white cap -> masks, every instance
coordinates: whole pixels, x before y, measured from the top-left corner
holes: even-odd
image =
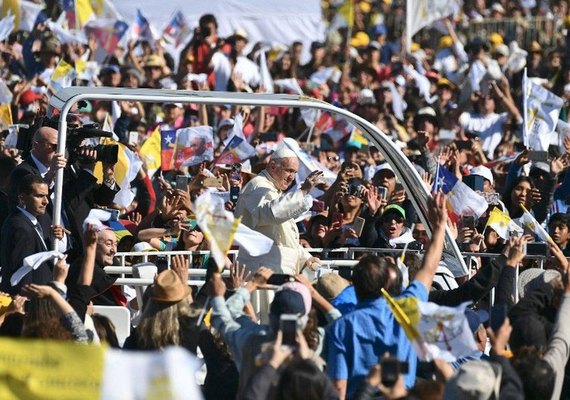
[[[277,160],[287,158],[298,158],[295,152],[288,148],[284,146],[271,153],[270,160]]]
[[[137,252],[147,252],[151,251],[154,252],[158,251],[157,249],[153,247],[147,242],[137,242],[133,247],[132,251]]]
[[[385,170],[389,170],[393,172],[393,168],[388,164],[390,163],[384,162],[376,167],[374,172],[375,174],[379,172],[380,171]]]
[[[229,118],[227,119],[222,119],[218,124],[218,125],[217,129],[219,130],[225,127],[229,126],[233,126],[235,122],[233,119]]]
[[[493,185],[494,183],[494,178],[491,170],[488,168],[482,165],[475,167],[470,170],[470,175],[473,175],[480,176],[487,180]]]

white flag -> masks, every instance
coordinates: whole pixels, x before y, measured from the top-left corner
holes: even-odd
[[[260,51],[259,60],[259,64],[261,81],[260,83],[264,88],[266,93],[270,94],[274,93],[274,86],[272,78],[268,68],[265,53],[264,51]]]
[[[20,0],[19,5],[19,30],[31,32],[33,30],[35,22],[39,14],[44,7],[35,3],[30,1]]]
[[[11,91],[6,84],[4,80],[0,78],[0,104],[8,104],[12,103],[13,95]]]
[[[47,27],[54,33],[61,44],[76,43],[87,44],[88,42],[87,38],[84,31],[79,31],[72,33],[68,30],[64,28],[59,24],[49,19],[46,22]]]
[[[523,113],[524,123],[523,130],[525,146],[538,151],[547,151],[552,140],[552,136],[558,122],[560,110],[564,103],[563,99],[557,96],[543,87],[534,83],[528,78],[525,70],[523,78]]]
[[[303,91],[300,86],[298,82],[295,78],[289,78],[287,79],[283,79],[275,80],[274,83],[275,85],[280,87],[283,90],[291,91],[292,92],[301,95],[303,95]]]
[[[459,0],[407,0],[406,11],[406,42],[407,50],[409,53],[413,36],[413,35],[425,27],[440,19],[455,13],[457,9],[461,7]]]
[[[251,229],[245,225],[240,223],[234,238],[234,241],[247,250],[248,254],[252,256],[260,256],[268,253],[273,245],[274,241],[266,236],[257,231]]]
[[[0,41],[4,41],[10,34],[14,28],[15,26],[15,16],[13,15],[8,15],[1,20],[0,21]]]
[[[125,399],[144,399],[151,398],[201,400],[203,399],[202,391],[194,379],[188,379],[195,376],[201,364],[193,354],[181,347],[168,347],[162,351],[144,352],[126,352],[118,350],[108,349],[105,354],[103,374],[100,391],[102,399],[114,400]]]
[[[37,253],[24,258],[23,265],[10,277],[10,282],[12,286],[16,286],[21,280],[25,276],[30,272],[37,269],[42,264],[47,261],[59,259],[63,257],[63,254],[58,251],[47,251],[43,252]]]

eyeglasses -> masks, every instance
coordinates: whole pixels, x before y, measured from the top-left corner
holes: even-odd
[[[338,156],[328,156],[327,159],[329,161],[333,161],[337,162],[341,160],[340,159]]]

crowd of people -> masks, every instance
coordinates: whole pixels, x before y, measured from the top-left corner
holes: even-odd
[[[343,2],[323,1],[323,14],[328,24],[325,41],[310,44],[310,61],[302,63],[303,43],[249,44],[246,24],[222,39],[215,15],[202,15],[189,43],[177,55],[169,54],[159,40],[133,40],[119,46],[100,63],[94,59],[99,41],[89,36],[88,44],[60,42],[44,20],[61,12],[57,3],[45,8],[31,32],[14,32],[0,44],[0,77],[13,95],[10,107],[14,125],[4,130],[0,159],[0,336],[110,344],[131,351],[150,351],[178,345],[202,357],[207,370],[202,387],[206,399],[355,399],[570,398],[566,366],[570,351],[570,282],[568,278],[570,247],[569,185],[570,138],[557,133],[547,152],[524,147],[523,73],[564,100],[558,119],[567,123],[570,106],[570,12],[566,1],[469,1],[406,50],[404,2],[397,0],[354,1],[353,24],[337,24]],[[140,159],[142,166],[130,184],[131,202],[117,201],[122,190],[117,161],[102,148],[79,142],[65,154],[57,153],[58,116],[47,115],[53,73],[62,58],[73,65],[81,58],[97,64],[97,72],[87,79],[76,78],[74,85],[138,88],[302,94],[328,102],[366,119],[396,144],[418,172],[429,196],[425,221],[382,153],[339,115],[282,107],[145,103],[137,101],[84,101],[74,106],[67,123],[75,129],[112,118],[114,138]],[[384,292],[397,299],[411,298],[453,308],[469,301],[465,314],[478,350],[453,362],[419,360],[416,349],[393,314]],[[195,214],[194,201],[208,191],[224,198],[225,209],[241,219],[241,223],[274,241],[265,255],[241,245],[235,258],[225,260],[231,277],[222,277]],[[154,133],[211,126],[212,138],[194,137],[189,146],[191,157],[181,166],[150,170],[144,148]],[[117,265],[117,252],[147,252],[158,273],[143,295],[131,287],[115,285],[116,276],[105,273],[105,267]],[[485,202],[485,213],[457,215],[451,212],[441,180],[448,174],[465,183]],[[517,44],[517,34],[500,24],[508,17],[549,17],[553,36]],[[132,334],[120,345],[111,320],[92,312],[91,305],[123,306],[131,311]],[[235,135],[252,145],[256,154],[232,164],[216,163]],[[324,258],[343,258],[343,253],[322,250],[353,249],[358,259],[348,273],[323,268]],[[470,22],[494,20],[499,30],[485,37],[466,37],[463,30]],[[55,181],[58,169],[64,171],[60,225],[52,222]],[[466,257],[457,260],[443,244],[446,227]],[[189,268],[207,270],[202,287],[188,287]],[[500,229],[488,219],[499,210],[510,229]],[[164,251],[184,251],[166,264],[160,254]],[[524,225],[527,213],[547,234]],[[127,267],[141,265],[139,256],[125,257]],[[307,158],[319,169],[303,173]],[[6,137],[17,127],[17,146]],[[110,215],[97,222],[93,210]],[[29,261],[36,253],[46,257]]]

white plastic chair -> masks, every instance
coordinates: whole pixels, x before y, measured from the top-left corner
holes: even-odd
[[[152,263],[147,262],[132,265],[132,274],[134,278],[154,279],[157,274],[158,269],[156,265]],[[141,312],[143,308],[143,295],[147,287],[147,286],[135,286],[137,301],[139,309],[139,312]]]
[[[94,305],[93,308],[95,314],[100,314],[109,318],[113,323],[115,327],[116,331],[117,338],[120,346],[122,346],[125,340],[130,334],[131,329],[130,318],[130,313],[127,307],[119,306],[106,306]]]

